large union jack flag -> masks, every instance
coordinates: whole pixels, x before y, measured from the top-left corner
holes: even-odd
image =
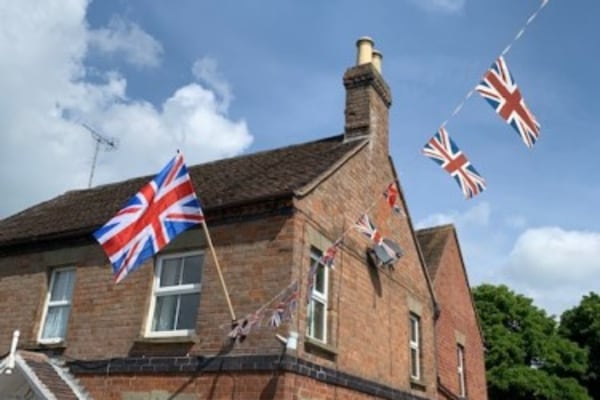
[[[484,179],[471,164],[464,154],[450,137],[445,128],[440,128],[438,132],[430,140],[425,146],[422,153],[437,163],[452,176],[454,177],[466,198],[470,198],[486,189],[486,184]]]
[[[194,191],[182,154],[178,153],[161,171],[134,196],[127,203],[115,216],[93,234],[96,240],[100,243],[112,264],[115,282],[119,282],[129,273],[137,268],[147,259],[154,255],[179,234],[204,220],[202,209]]]
[[[531,148],[538,138],[540,131],[540,125],[525,103],[519,90],[511,74],[503,57],[499,57],[492,66],[476,89],[488,102],[504,120],[514,128],[523,140],[527,147]]]

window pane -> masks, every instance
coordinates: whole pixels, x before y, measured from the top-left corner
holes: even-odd
[[[180,295],[180,302],[179,315],[176,329],[183,329],[194,330],[196,323],[196,318],[198,307],[200,295],[197,293],[194,294]]]
[[[162,263],[161,273],[160,278],[160,287],[175,286],[179,284],[180,280],[182,259],[180,258],[173,258],[171,259],[164,259]]]
[[[466,393],[465,381],[464,360],[464,350],[462,346],[458,344],[457,348],[458,366],[459,391],[460,395],[464,397]]]
[[[416,342],[418,338],[418,332],[417,334],[418,327],[417,320],[413,317],[411,317],[410,320],[410,335],[411,335],[410,339],[412,342]]]
[[[153,320],[152,329],[154,331],[174,330],[175,318],[177,308],[178,298],[177,294],[172,296],[163,296],[157,297],[156,301],[155,312]]]
[[[321,303],[313,300],[313,305],[312,309],[313,309],[312,317],[313,319],[312,324],[313,328],[312,337],[324,341],[325,337],[325,306]]]
[[[49,307],[47,311],[46,319],[42,335],[42,339],[57,338],[65,338],[66,329],[69,315],[70,306],[57,306],[55,307]]]
[[[326,292],[325,281],[326,280],[325,273],[326,275],[325,267],[321,264],[319,264],[317,268],[315,280],[315,290],[320,293],[324,294]]]
[[[50,301],[56,301],[65,300],[70,301],[72,296],[75,272],[74,270],[64,270],[60,271],[55,271],[54,274],[53,285],[51,294]]]
[[[201,283],[202,275],[203,255],[196,255],[194,256],[186,257],[184,260],[184,267],[183,271],[182,284]]]
[[[418,360],[418,353],[416,349],[411,349],[411,375],[414,377],[419,377]]]

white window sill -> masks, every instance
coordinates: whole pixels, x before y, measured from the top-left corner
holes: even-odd
[[[138,337],[134,342],[143,343],[198,343],[199,339],[195,333],[182,335],[181,334],[173,335],[163,335],[165,334],[157,335],[149,335]]]
[[[54,340],[38,340],[37,344],[39,349],[64,349],[67,347],[66,343],[64,339],[58,339]]]
[[[40,339],[38,340],[38,344],[45,346],[63,346],[65,342],[64,338],[53,338],[49,339]]]

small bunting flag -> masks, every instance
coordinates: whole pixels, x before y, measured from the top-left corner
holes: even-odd
[[[528,148],[532,147],[538,139],[540,131],[540,125],[525,103],[519,90],[513,78],[503,57],[499,57],[487,72],[482,81],[476,88],[476,89],[504,120],[515,129]]]
[[[438,164],[452,176],[453,176],[460,187],[465,197],[469,199],[485,190],[486,184],[484,179],[471,164],[465,155],[450,137],[445,128],[440,128],[438,132],[430,140],[425,146],[422,153]]]
[[[403,214],[402,210],[398,202],[398,189],[396,188],[394,183],[390,183],[390,184],[386,189],[383,194],[388,204],[396,214],[401,215]]]
[[[370,220],[368,214],[363,214],[355,224],[354,226],[358,231],[371,240],[376,244],[380,244],[383,238],[381,234],[377,230],[374,224]]]
[[[262,310],[258,310],[253,313],[247,315],[244,319],[238,320],[233,328],[228,335],[232,340],[238,340],[241,344],[249,334],[254,326],[260,326],[263,318]]]
[[[281,297],[281,300],[276,307],[269,321],[269,325],[273,328],[279,327],[281,323],[290,319],[297,306],[298,288],[298,282],[296,281],[288,288]]]
[[[312,293],[314,286],[316,277],[316,273],[320,262],[316,262],[312,261],[308,276],[307,285],[306,300],[306,304],[309,304],[311,299]]]
[[[324,265],[329,268],[334,269],[335,267],[335,258],[337,254],[338,249],[341,244],[341,240],[342,239],[338,240],[325,251],[321,257],[319,261]]]

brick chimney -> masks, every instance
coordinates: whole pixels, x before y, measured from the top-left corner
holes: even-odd
[[[382,146],[387,157],[388,151],[388,135],[389,109],[392,100],[390,89],[381,74],[381,68],[382,54],[373,48],[374,42],[370,37],[361,37],[357,42],[357,64],[346,71],[343,78],[344,85],[346,89],[345,124],[345,139],[348,140],[361,137],[369,137],[372,145]]]

